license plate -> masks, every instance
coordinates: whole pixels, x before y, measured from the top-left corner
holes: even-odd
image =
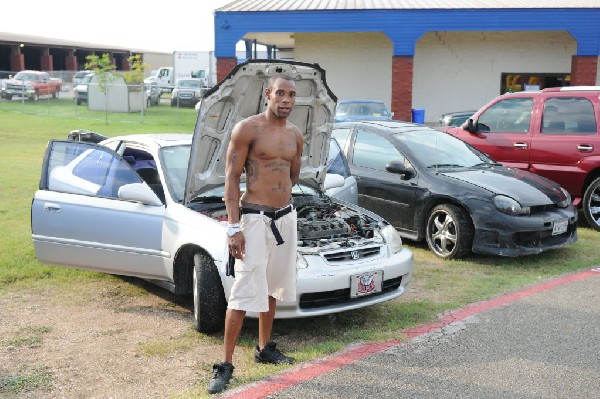
[[[561,234],[567,231],[568,227],[568,219],[563,220],[555,221],[553,225],[552,235],[556,235]]]
[[[382,291],[383,273],[382,271],[375,271],[351,276],[351,280],[350,297],[352,298],[364,296],[376,293]]]

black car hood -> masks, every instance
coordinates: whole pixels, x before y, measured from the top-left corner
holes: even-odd
[[[304,143],[300,178],[312,178],[322,184],[326,174],[326,163],[329,149],[331,133],[337,99],[326,84],[325,71],[316,64],[279,60],[249,60],[236,66],[225,79],[206,93],[203,97],[194,133],[184,196],[184,205],[203,193],[224,184],[225,180],[226,153],[232,130],[236,123],[250,116],[263,112],[266,108],[265,90],[269,78],[275,74],[286,73],[294,79],[296,84],[296,101],[288,120],[298,127],[303,135]]]
[[[565,195],[557,184],[543,177],[525,171],[497,166],[483,168],[462,170],[457,171],[439,172],[444,176],[461,181],[467,184],[473,185],[485,189],[491,193],[505,195],[514,199],[524,206],[535,206],[555,204],[565,200]],[[491,174],[495,175],[492,180]]]

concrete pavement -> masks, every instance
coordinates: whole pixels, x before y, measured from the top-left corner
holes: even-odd
[[[345,352],[314,363],[304,364],[260,383],[224,393],[227,398],[327,399],[400,398],[437,398],[536,399],[559,398],[580,399],[600,398],[600,269],[591,269],[550,280],[528,288],[462,309],[442,317],[438,322],[408,330],[410,341],[360,345]]]

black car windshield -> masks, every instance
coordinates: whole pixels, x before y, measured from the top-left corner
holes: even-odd
[[[447,169],[457,169],[477,167],[487,165],[496,164],[490,158],[461,140],[441,131],[433,130],[421,130],[394,135],[397,139],[405,144],[416,159],[428,168]]]

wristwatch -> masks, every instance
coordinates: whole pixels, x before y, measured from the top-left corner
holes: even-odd
[[[228,237],[231,237],[235,235],[236,233],[241,231],[242,230],[238,227],[232,227],[228,229],[226,233]]]

